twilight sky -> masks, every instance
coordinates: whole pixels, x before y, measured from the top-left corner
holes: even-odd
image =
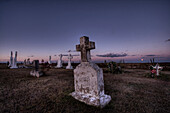
[[[58,58],[58,54],[67,54],[67,50],[75,50],[75,45],[79,43],[79,38],[82,36],[88,36],[90,40],[96,42],[96,49],[91,51],[93,61],[111,60],[118,61],[124,58],[126,62],[141,62],[141,59],[144,59],[144,62],[148,62],[150,58],[155,58],[156,61],[166,61],[170,62],[170,0],[0,0],[0,61],[8,61],[10,56],[10,51],[18,51],[18,61],[23,61],[24,59],[31,58],[31,60],[38,59],[43,59],[48,60],[49,54],[55,62]],[[74,56],[75,61],[80,59],[80,56]],[[72,52],[72,54],[81,54],[78,52]],[[67,60],[67,56],[62,59]]]

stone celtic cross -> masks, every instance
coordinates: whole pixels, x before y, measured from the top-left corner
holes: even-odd
[[[95,42],[93,42],[89,41],[89,37],[85,36],[84,36],[80,38],[80,44],[78,45],[76,45],[76,49],[77,51],[81,51],[81,61],[84,62],[89,62],[91,59],[90,50],[95,49]]]

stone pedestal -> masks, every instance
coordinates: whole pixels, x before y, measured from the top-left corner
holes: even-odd
[[[57,64],[56,68],[62,68],[62,61],[60,59]]]
[[[18,66],[14,65],[11,67],[9,68],[12,69],[18,68]]]
[[[72,63],[68,63],[68,67],[67,65],[66,69],[73,69],[72,65],[70,64]]]
[[[11,67],[9,68],[12,69],[18,68],[17,64],[15,59],[14,59]]]
[[[89,62],[82,62],[82,63],[78,65],[74,71],[74,80],[75,92],[72,92],[71,95],[76,99],[87,104],[99,107],[103,107],[110,102],[111,98],[109,95],[105,95],[104,92],[104,88],[103,73],[102,69],[98,67],[95,63]]]
[[[34,76],[39,78],[39,77],[43,75],[43,73],[39,71],[33,70],[30,72],[30,75]]]

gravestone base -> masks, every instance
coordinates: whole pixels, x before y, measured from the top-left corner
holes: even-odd
[[[110,102],[111,98],[111,96],[107,95],[104,94],[104,87],[103,74],[103,70],[96,65],[95,63],[89,62],[82,62],[82,63],[78,65],[74,71],[74,80],[75,92],[73,92],[69,95],[71,95],[76,99],[89,105],[91,105],[103,108],[106,105]]]
[[[19,67],[15,66],[17,65],[10,67],[10,69],[15,69]]]
[[[63,67],[61,62],[59,62],[55,68],[62,68]]]
[[[55,67],[58,68],[62,68],[62,66],[57,66],[59,67]]]
[[[30,75],[34,76],[39,78],[39,77],[43,75],[43,73],[39,71],[34,70],[30,72]]]
[[[55,66],[55,68],[62,68],[62,66]]]
[[[67,66],[66,69],[73,69],[73,67],[71,66]]]
[[[88,94],[84,94],[77,92],[72,92],[70,95],[76,99],[89,105],[90,105],[102,108],[110,102],[111,98],[111,96],[107,95],[103,94],[105,95],[99,96],[95,96]]]

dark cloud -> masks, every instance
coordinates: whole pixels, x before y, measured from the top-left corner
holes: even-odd
[[[147,56],[157,56],[152,54],[150,55],[144,55]]]
[[[136,54],[132,55],[128,55],[131,56],[144,56],[139,54],[134,55]]]
[[[81,56],[78,54],[74,54],[71,56]],[[62,56],[68,56],[68,54],[62,54]],[[57,56],[59,55],[55,55],[53,56]]]
[[[170,39],[168,39],[164,42],[166,42],[170,41]]]
[[[69,50],[66,52],[78,52],[75,50]]]
[[[116,54],[114,53],[107,53],[109,54],[97,55],[95,56],[102,57],[123,57],[127,56],[127,53]]]

